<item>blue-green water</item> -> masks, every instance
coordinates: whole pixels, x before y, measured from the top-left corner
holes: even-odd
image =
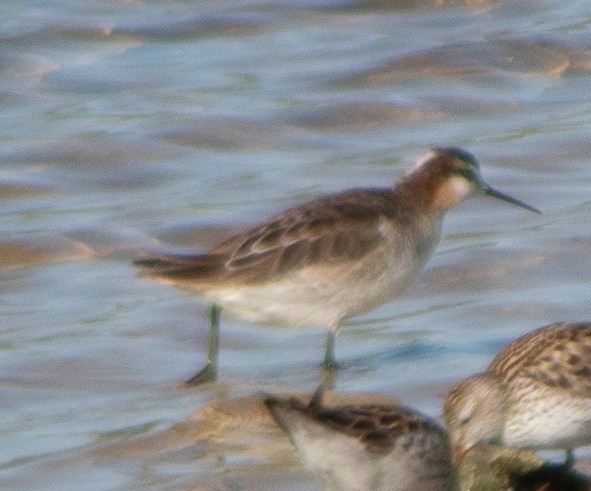
[[[448,215],[443,241],[422,275],[400,299],[350,323],[340,334],[336,352],[344,367],[335,380],[338,391],[372,391],[390,394],[436,417],[446,384],[482,368],[501,344],[528,330],[554,321],[589,319],[591,291],[591,167],[588,162],[591,139],[591,6],[585,1],[411,1],[370,3],[337,1],[85,1],[4,1],[0,7],[0,140],[0,278],[0,486],[12,489],[311,489],[279,433],[262,446],[256,431],[244,433],[238,443],[211,436],[200,419],[199,431],[183,426],[190,414],[211,402],[266,392],[313,391],[319,379],[323,328],[290,332],[224,319],[219,384],[188,390],[180,383],[203,363],[207,307],[181,292],[137,278],[129,262],[141,250],[168,246],[205,248],[233,232],[287,206],[334,190],[391,183],[428,145],[461,145],[479,156],[487,182],[544,210],[541,217],[487,199],[470,200]]]

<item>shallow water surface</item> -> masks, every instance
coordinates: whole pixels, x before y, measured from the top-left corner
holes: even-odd
[[[156,0],[142,2],[9,0],[1,4],[0,94],[2,139],[0,177],[0,269],[2,289],[0,337],[0,486],[4,489],[320,489],[314,478],[301,470],[288,442],[249,399],[260,392],[313,392],[320,378],[323,328],[289,331],[258,327],[224,317],[219,382],[191,390],[181,384],[204,362],[207,306],[169,287],[137,278],[129,262],[142,251],[167,247],[203,249],[280,209],[325,193],[351,187],[388,185],[429,145],[459,145],[479,157],[486,182],[543,210],[543,217],[490,200],[473,198],[448,215],[442,241],[424,272],[401,298],[347,324],[338,338],[337,356],[344,366],[334,381],[339,392],[382,392],[437,417],[443,392],[450,382],[480,369],[504,343],[529,330],[557,320],[589,320],[591,289],[591,167],[589,163],[591,112],[588,89],[591,84],[591,5],[582,1],[440,1],[254,0],[197,2]],[[244,408],[244,417],[211,417],[211,405],[226,403]]]

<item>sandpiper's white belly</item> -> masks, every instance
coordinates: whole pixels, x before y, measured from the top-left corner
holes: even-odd
[[[447,491],[455,489],[448,448],[439,435],[426,433],[400,436],[385,455],[370,453],[357,439],[313,423],[308,423],[309,427],[294,430],[291,434],[306,468],[322,476],[329,485],[328,489],[337,489],[343,491]]]
[[[507,417],[503,434],[503,441],[507,446],[547,449],[573,448],[591,443],[591,399],[587,398],[575,397],[565,391],[543,385],[525,378],[520,384],[520,391],[515,393],[514,405]]]

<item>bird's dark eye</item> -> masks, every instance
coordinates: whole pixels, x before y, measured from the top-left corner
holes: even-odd
[[[467,180],[471,182],[475,180],[475,176],[473,170],[469,168],[464,167],[456,169],[458,170],[456,171],[461,175]]]

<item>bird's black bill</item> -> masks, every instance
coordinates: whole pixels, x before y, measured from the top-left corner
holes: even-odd
[[[538,214],[542,214],[542,212],[536,208],[529,205],[517,199],[505,194],[486,185],[484,185],[482,189],[485,194],[492,197],[523,208]]]

